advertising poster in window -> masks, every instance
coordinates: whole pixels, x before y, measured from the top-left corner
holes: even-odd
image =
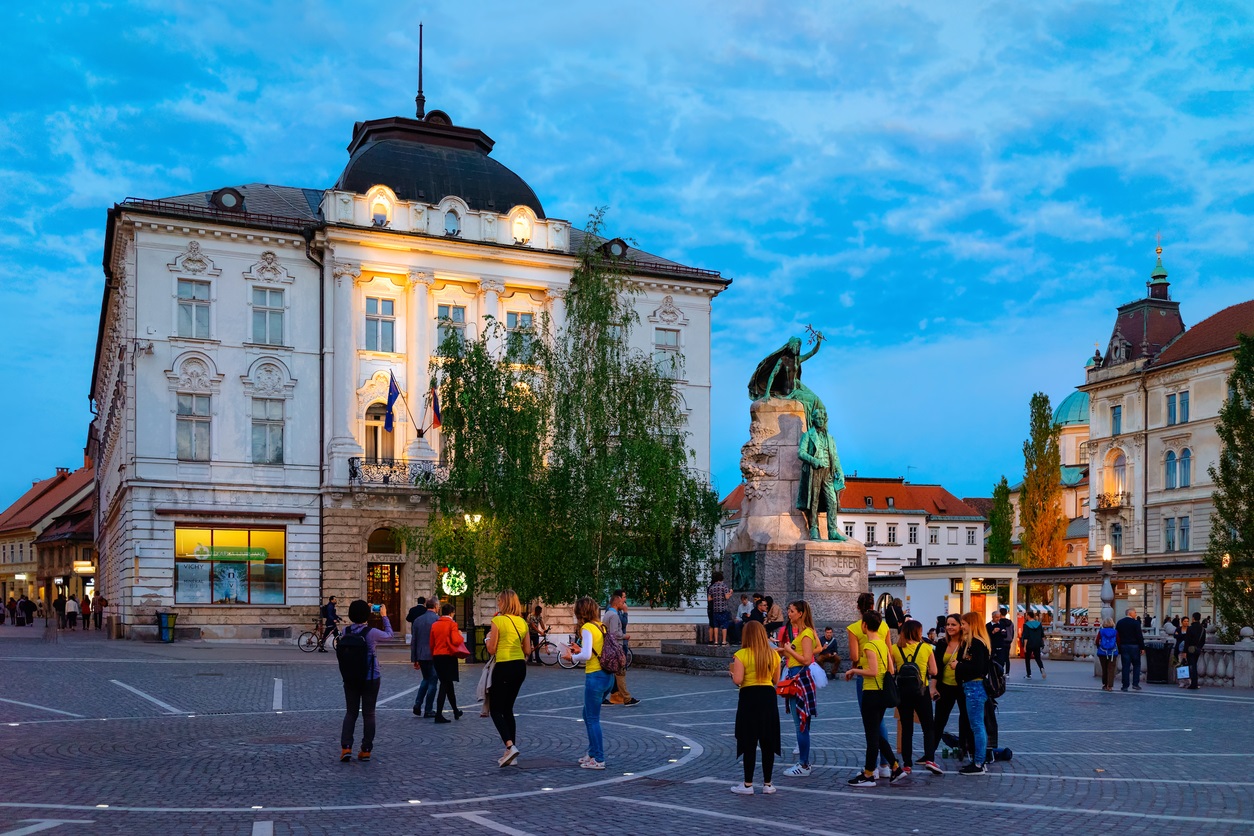
[[[209,604],[212,600],[212,595],[210,566],[209,562],[191,561],[176,561],[175,566],[175,598],[178,603],[198,604],[196,603]]]
[[[227,604],[248,603],[248,580],[246,572],[247,563],[238,562],[218,562],[214,564],[213,579],[214,603]]]

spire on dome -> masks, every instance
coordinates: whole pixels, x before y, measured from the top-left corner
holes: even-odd
[[[1157,258],[1155,266],[1151,274],[1151,281],[1147,283],[1150,298],[1165,299],[1170,299],[1168,292],[1169,282],[1167,281],[1168,273],[1163,265],[1161,257],[1163,250],[1161,246],[1161,232],[1157,236],[1157,243],[1156,252]]]
[[[421,121],[425,115],[425,96],[423,92],[423,25],[420,21],[419,46],[418,77],[418,91],[415,99],[416,107],[416,117]]]

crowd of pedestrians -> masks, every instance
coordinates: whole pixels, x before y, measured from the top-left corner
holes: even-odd
[[[102,595],[91,596],[86,590],[82,595],[60,593],[52,602],[51,610],[59,629],[71,631],[85,631],[103,629],[104,617],[109,601]],[[43,599],[33,600],[24,593],[16,597],[11,596],[0,607],[0,625],[7,623],[17,627],[30,626],[45,618]]]

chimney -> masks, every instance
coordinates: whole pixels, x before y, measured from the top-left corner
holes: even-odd
[[[56,467],[56,476],[67,476],[70,471],[68,467]]]

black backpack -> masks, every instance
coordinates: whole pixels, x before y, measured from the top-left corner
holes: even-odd
[[[903,657],[903,663],[896,672],[896,679],[899,692],[903,694],[916,694],[922,692],[923,678],[916,661],[923,643],[919,642],[912,656],[907,660]]]
[[[983,683],[986,695],[994,699],[1002,697],[1006,691],[1006,681],[1005,672],[998,662],[990,660],[989,669],[984,679]]]
[[[336,652],[341,675],[344,683],[359,684],[366,682],[370,669],[370,651],[366,636],[370,628],[366,625],[361,625],[361,630],[346,629],[338,641]]]
[[[325,603],[319,607],[319,618],[325,621],[327,614],[327,609]]]

